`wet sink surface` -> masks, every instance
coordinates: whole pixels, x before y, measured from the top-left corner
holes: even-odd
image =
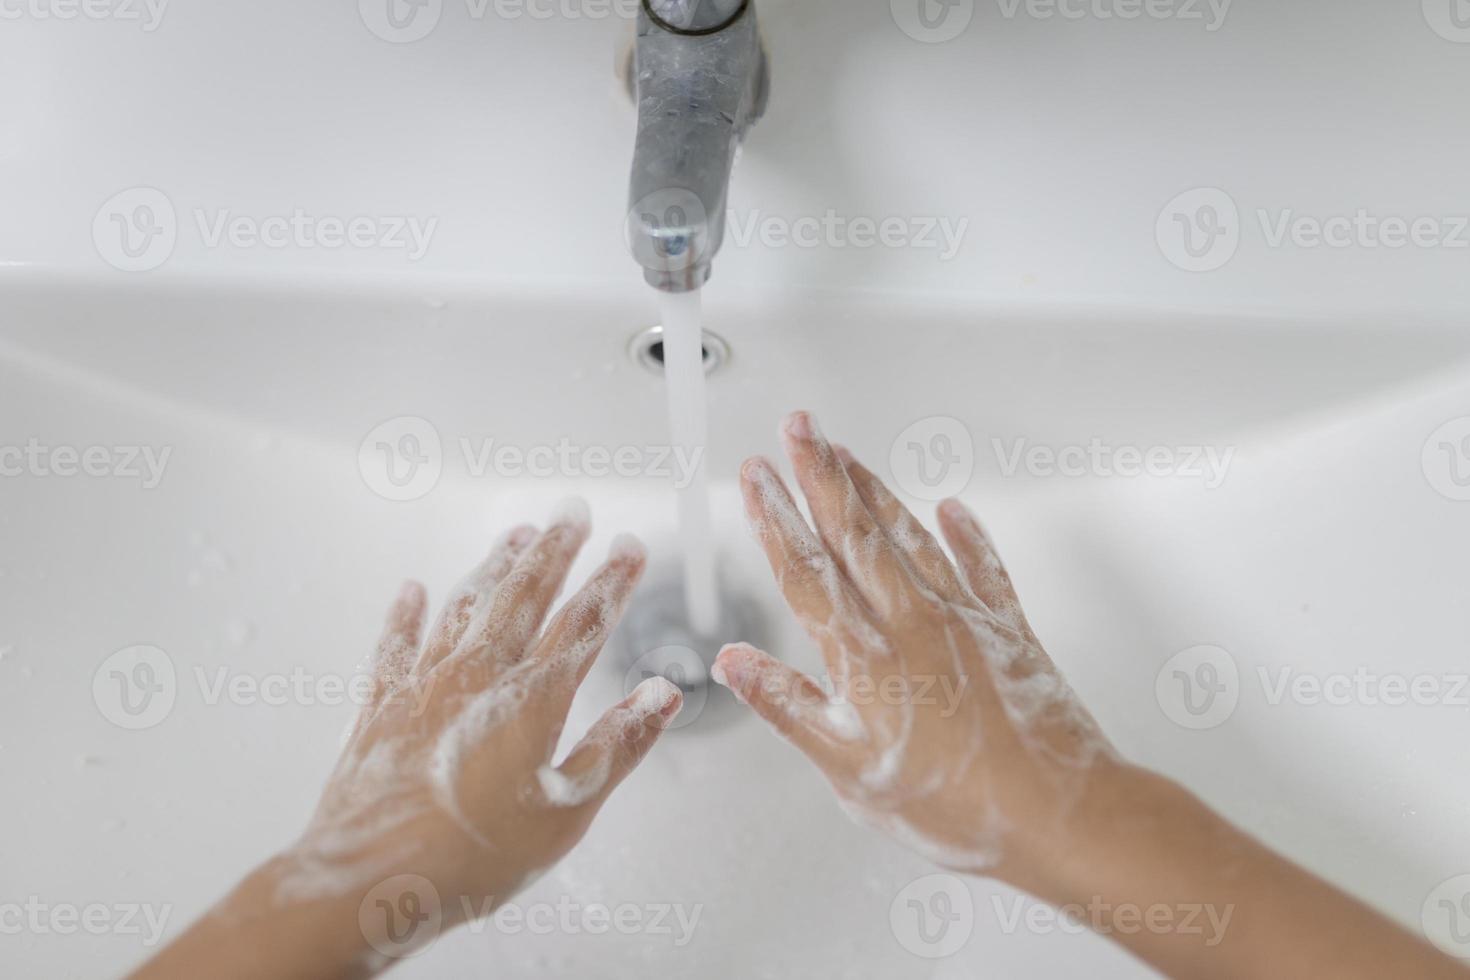
[[[658,384],[621,359],[626,336],[573,308],[550,314],[579,381],[554,392],[525,380],[541,351],[475,361],[478,311],[432,335],[399,330],[427,313],[407,298],[363,319],[328,296],[241,300],[203,321],[184,315],[220,299],[93,295],[74,307],[16,296],[0,359],[0,443],[169,447],[167,475],[153,490],[132,479],[20,478],[0,482],[0,761],[19,792],[0,820],[10,891],[54,901],[167,905],[172,936],[254,863],[291,840],[307,816],[353,709],[314,696],[284,704],[209,702],[220,677],[347,677],[373,646],[382,613],[404,577],[420,577],[441,598],[501,527],[543,517],[566,492],[589,498],[597,530],[574,576],[585,575],[618,530],[637,531],[662,562],[675,552],[669,497],[659,481],[475,478],[454,464],[422,499],[396,503],[374,493],[358,457],[362,437],[388,418],[433,418],[452,456],[459,435],[488,435],[523,446],[575,435],[586,418],[590,442],[641,445],[658,437]],[[1227,379],[1200,394],[1181,349],[1135,322],[1045,325],[1019,337],[994,316],[912,324],[882,370],[901,381],[865,389],[854,382],[880,374],[876,328],[855,313],[777,347],[782,325],[716,324],[733,341],[731,368],[714,383],[716,511],[728,575],[768,611],[777,654],[809,664],[813,651],[785,617],[756,547],[746,540],[729,476],[741,454],[774,451],[774,419],[788,407],[816,407],[830,431],[889,472],[896,437],[928,417],[960,419],[977,448],[965,496],[992,525],[1043,640],[1124,753],[1182,779],[1254,833],[1417,928],[1421,905],[1438,882],[1470,869],[1463,828],[1470,792],[1459,778],[1466,707],[1270,703],[1282,667],[1316,676],[1355,670],[1447,677],[1461,670],[1470,527],[1449,471],[1425,473],[1430,434],[1470,411],[1470,373],[1456,370],[1457,345],[1430,329],[1397,342],[1317,347],[1310,331],[1200,332]],[[1095,936],[1010,927],[1019,896],[989,881],[970,880],[972,933],[951,958],[915,956],[909,885],[933,869],[845,820],[816,771],[751,718],[675,732],[616,796],[579,850],[519,899],[522,905],[677,906],[698,925],[622,934],[487,926],[447,937],[395,976],[645,976],[656,968],[719,977],[1148,976],[1148,972]],[[991,440],[1063,446],[1095,436],[1130,445],[1208,445],[1235,450],[1224,483],[1212,489],[1193,479],[1004,475]],[[108,721],[92,697],[94,672],[112,652],[141,643],[165,650],[178,672],[177,700],[157,726],[131,732]],[[1182,727],[1155,688],[1169,658],[1202,645],[1226,650],[1240,678],[1234,712],[1212,727]],[[136,936],[5,937],[17,973],[98,975],[145,956]],[[568,728],[578,731],[623,688],[623,670],[609,662],[593,674]],[[92,316],[105,309],[151,327],[122,336]],[[833,351],[842,379],[820,369],[824,339]],[[991,383],[966,386],[957,362]],[[228,318],[257,326],[248,341]]]

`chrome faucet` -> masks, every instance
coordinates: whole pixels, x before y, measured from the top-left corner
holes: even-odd
[[[638,18],[630,86],[638,106],[638,126],[630,189],[629,243],[650,285],[667,292],[685,292],[703,287],[723,239],[729,184],[736,153],[746,131],[764,112],[768,88],[767,60],[758,30],[754,0],[644,0]]]

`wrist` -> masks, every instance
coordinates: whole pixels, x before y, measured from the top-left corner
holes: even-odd
[[[1165,776],[1127,763],[1110,762],[1092,770],[1072,804],[1052,822],[1035,822],[1022,846],[1016,872],[1006,877],[1010,883],[1054,904],[1079,903],[1116,893],[1127,886],[1128,869],[1138,857],[1158,847],[1166,828],[1202,806],[1192,794]]]
[[[348,980],[371,977],[385,965],[383,957],[376,955],[358,922],[359,896],[293,898],[285,887],[297,862],[288,855],[272,859],[251,873],[181,936],[131,976],[139,980],[190,980],[198,975],[201,961],[214,964],[209,976],[222,980],[252,980],[259,977]]]
[[[377,881],[343,888],[318,887],[311,891],[301,891],[301,883],[316,878],[319,887],[320,870],[314,875],[302,867],[298,858],[287,851],[270,859],[246,877],[215,913],[227,923],[272,946],[285,957],[280,962],[310,962],[318,976],[348,978],[369,977],[379,971],[373,965],[381,961],[361,920],[360,911]]]

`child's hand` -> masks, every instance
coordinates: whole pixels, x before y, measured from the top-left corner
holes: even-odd
[[[559,768],[549,765],[575,691],[613,629],[646,564],[642,548],[631,538],[618,539],[606,563],[542,631],[541,627],[589,530],[585,514],[573,512],[539,535],[530,527],[513,530],[456,590],[423,643],[426,600],[423,587],[410,582],[391,611],[375,664],[376,697],[363,712],[304,838],[275,864],[278,896],[313,896],[325,888],[363,889],[396,874],[414,874],[430,881],[442,900],[445,927],[460,921],[466,908],[481,912],[496,907],[565,855],[583,835],[601,805],[650,748],[683,701],[677,687],[658,677],[645,683],[628,700],[609,711]]]
[[[374,663],[375,693],[357,722],[313,819],[299,842],[245,879],[217,908],[134,976],[155,980],[191,977],[369,977],[420,948],[443,930],[492,912],[573,848],[613,789],[637,766],[683,703],[678,687],[660,678],[649,680],[599,721],[558,768],[550,764],[574,694],[616,623],[646,564],[642,547],[629,537],[615,541],[608,561],[547,625],[543,624],[589,531],[585,508],[578,505],[540,534],[528,526],[511,531],[454,593],[424,641],[426,598],[422,586],[407,584],[393,608]]]
[[[874,475],[822,438],[809,415],[797,413],[783,427],[784,442],[818,530],[814,535],[773,466],[764,459],[749,460],[742,472],[746,510],[789,605],[821,649],[831,680],[830,689],[748,645],[725,648],[716,664],[716,676],[801,749],[826,774],[851,813],[950,869],[1020,877],[1033,856],[1055,845],[1073,804],[1093,777],[1118,766],[1110,747],[1033,635],[994,547],[969,511],[953,500],[940,507],[941,527],[960,565],[958,571],[931,536]]]

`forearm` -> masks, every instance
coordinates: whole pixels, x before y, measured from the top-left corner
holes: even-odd
[[[1361,903],[1264,847],[1231,825],[1177,784],[1143,770],[1124,768],[1093,784],[1069,821],[1069,832],[1062,850],[1030,865],[1048,870],[1018,884],[1058,906],[1081,907],[1089,922],[1167,975],[1208,980],[1289,976],[1464,978],[1470,971]]]
[[[321,900],[281,902],[278,891],[283,859],[275,859],[251,874],[227,897],[160,954],[132,975],[132,980],[189,980],[206,975],[217,980],[257,980],[261,978],[288,980],[363,980],[378,973],[385,958],[375,955],[359,927],[358,906],[362,896],[339,896]]]

